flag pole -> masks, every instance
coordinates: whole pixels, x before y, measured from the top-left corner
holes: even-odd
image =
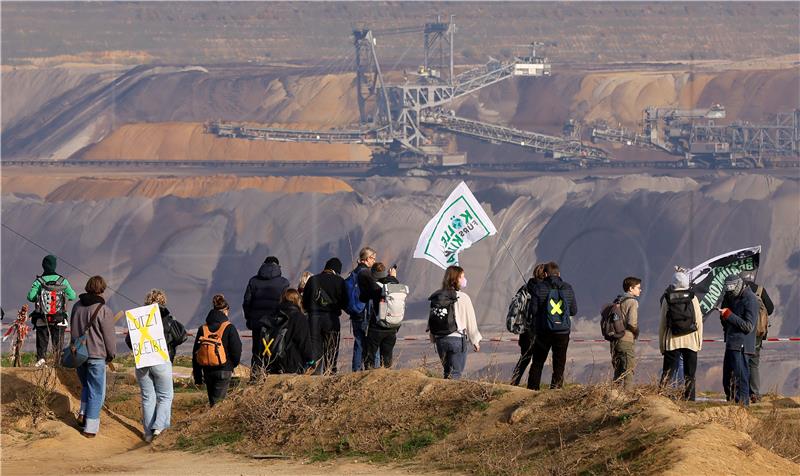
[[[499,237],[505,248],[507,253],[511,259],[524,281],[526,281],[526,278],[524,274],[521,270],[517,262],[511,252],[506,241],[502,236],[501,232],[498,229],[497,234],[498,238]]]

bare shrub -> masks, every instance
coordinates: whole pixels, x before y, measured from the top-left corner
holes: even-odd
[[[55,398],[54,390],[57,380],[56,370],[52,367],[45,366],[31,370],[33,377],[30,393],[23,397],[19,397],[14,401],[13,406],[16,413],[21,416],[30,418],[34,428],[38,427],[39,423],[54,416],[50,407]]]

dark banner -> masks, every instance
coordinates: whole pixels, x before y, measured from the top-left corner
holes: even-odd
[[[713,258],[695,267],[688,271],[692,288],[700,303],[700,307],[705,318],[721,303],[724,292],[724,282],[726,277],[745,271],[752,271],[756,275],[758,270],[761,250],[761,246],[756,246],[726,253]]]

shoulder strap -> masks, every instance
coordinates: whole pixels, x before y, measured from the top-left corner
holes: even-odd
[[[98,303],[98,305],[93,313],[87,326],[82,335],[82,336],[87,334],[90,328],[93,326],[97,319],[98,314],[103,305],[102,303]]]
[[[762,296],[763,290],[763,286],[759,285],[757,288],[756,293],[756,294],[760,299]]]
[[[64,277],[59,275],[59,277],[56,281],[55,284],[60,286],[61,285],[62,285],[65,280],[65,278]]]
[[[226,328],[230,325],[230,321],[224,321],[220,326],[220,327],[217,332],[219,333],[221,339],[223,335]]]

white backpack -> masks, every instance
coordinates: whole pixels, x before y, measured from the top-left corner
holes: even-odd
[[[406,285],[389,283],[390,284],[380,284],[383,290],[383,295],[379,305],[377,320],[379,325],[388,328],[396,328],[400,327],[404,316],[406,305],[406,299],[410,289]]]

